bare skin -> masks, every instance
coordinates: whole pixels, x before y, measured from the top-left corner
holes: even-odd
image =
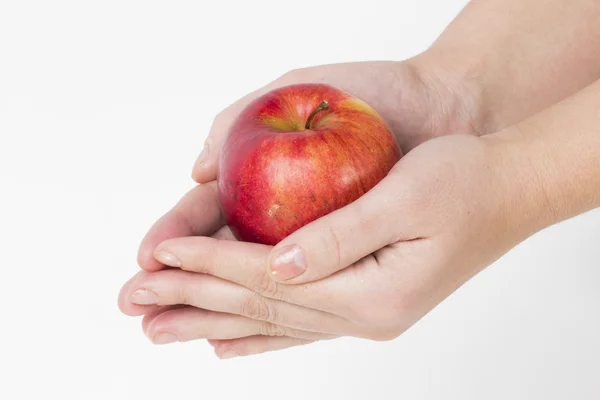
[[[592,83],[600,77],[600,30],[594,22],[600,18],[600,4],[596,1],[490,1],[472,2],[428,51],[404,62],[380,62],[321,66],[292,72],[232,105],[218,116],[210,134],[207,148],[194,167],[193,177],[199,184],[152,227],[140,246],[139,261],[142,270],[123,287],[118,303],[127,315],[144,315],[143,330],[157,343],[207,338],[221,357],[254,354],[346,335],[385,341],[397,337],[453,291],[522,240],[549,225],[600,206],[600,118],[600,83]],[[373,105],[391,125],[407,154],[380,185],[353,204],[304,227],[273,248],[234,241],[221,218],[215,193],[216,160],[229,123],[251,98],[285,83],[327,82],[351,92]],[[273,277],[277,252],[289,245],[300,247],[306,260],[305,271],[297,277]],[[553,107],[540,111],[567,96],[571,96]]]

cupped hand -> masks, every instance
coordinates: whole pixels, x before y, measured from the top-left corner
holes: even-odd
[[[371,104],[386,120],[396,135],[405,153],[426,140],[449,133],[462,132],[477,134],[476,124],[478,111],[475,96],[476,92],[448,74],[435,74],[412,62],[367,62],[321,66],[293,71],[231,105],[216,117],[204,149],[193,168],[193,177],[200,184],[186,194],[178,204],[155,223],[142,241],[138,255],[138,262],[143,270],[123,286],[119,299],[120,310],[129,315],[145,315],[144,330],[158,343],[174,339],[158,335],[161,321],[174,324],[185,320],[190,328],[185,334],[179,333],[178,341],[204,337],[218,339],[241,337],[237,325],[229,320],[227,327],[229,334],[224,334],[209,321],[220,321],[223,313],[235,313],[225,307],[215,310],[208,306],[188,307],[165,307],[154,305],[152,299],[142,299],[145,292],[138,292],[132,297],[133,292],[140,288],[145,280],[150,279],[170,285],[169,277],[190,282],[201,278],[203,288],[226,287],[239,296],[254,296],[250,291],[223,279],[207,275],[190,274],[188,278],[182,278],[182,271],[169,269],[156,273],[175,263],[163,258],[160,263],[155,257],[157,246],[163,241],[175,238],[205,237],[220,241],[232,238],[223,220],[218,204],[215,184],[218,155],[229,125],[237,115],[252,99],[273,88],[300,82],[323,82],[346,90]],[[266,342],[273,348],[332,336],[297,332],[294,336],[273,338],[255,336],[246,340],[256,342],[257,349]],[[268,335],[282,333],[275,324],[261,324],[254,322],[253,328],[243,334]],[[236,322],[247,327],[247,318],[237,318]],[[159,301],[158,304],[170,304],[174,301]],[[218,289],[214,289],[213,294],[224,294]],[[190,325],[190,318],[197,322]],[[178,303],[192,303],[183,300]]]
[[[174,238],[159,244],[154,254],[156,258],[174,269],[139,275],[122,296],[138,303],[150,302],[168,307],[146,316],[144,325],[147,333],[158,341],[166,333],[173,340],[185,341],[200,338],[217,339],[212,341],[219,356],[247,355],[340,336],[350,336],[387,341],[398,336],[465,282],[529,234],[517,220],[519,200],[513,186],[530,179],[525,172],[512,171],[500,152],[485,139],[466,135],[452,135],[428,141],[407,154],[381,183],[358,200],[298,230],[275,247],[233,241],[225,228],[220,231],[221,238],[199,237]],[[274,267],[280,250],[294,252],[296,257],[284,257],[285,260],[300,260],[304,273],[283,283],[275,281],[267,265]],[[183,304],[188,307],[168,309]]]

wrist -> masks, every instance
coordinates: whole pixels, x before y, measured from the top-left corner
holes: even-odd
[[[481,136],[498,131],[496,118],[490,111],[485,101],[486,92],[478,77],[477,66],[473,63],[468,62],[466,58],[456,61],[449,62],[447,58],[435,51],[428,50],[408,60],[427,91],[432,115],[441,115],[445,120],[437,124],[444,134],[464,133],[479,136]]]
[[[552,167],[550,150],[545,146],[544,141],[534,140],[525,127],[521,125],[516,125],[481,138],[488,147],[497,183],[500,187],[504,197],[502,203],[505,211],[503,218],[508,228],[517,240],[521,241],[541,230],[561,221],[565,218],[561,209],[562,200],[559,193],[552,189],[555,172]]]

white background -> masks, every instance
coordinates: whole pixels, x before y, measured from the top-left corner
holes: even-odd
[[[0,399],[193,399],[600,399],[600,295],[600,213],[596,211],[551,228],[527,241],[458,291],[399,339],[385,344],[343,339],[249,358],[219,361],[206,341],[155,347],[142,335],[139,320],[119,314],[116,299],[121,284],[137,271],[136,256],[137,245],[150,224],[193,185],[189,172],[215,114],[237,98],[296,67],[333,62],[406,58],[426,48],[467,2],[443,0],[153,1],[40,1],[0,0],[0,244],[2,267],[0,278]]]

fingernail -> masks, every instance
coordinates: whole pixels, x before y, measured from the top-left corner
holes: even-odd
[[[301,247],[294,245],[289,245],[278,250],[275,254],[270,266],[271,272],[275,279],[285,281],[298,276],[305,272],[307,266],[307,262]]]
[[[168,266],[175,267],[181,267],[181,261],[174,255],[166,251],[162,250],[157,252],[156,252],[154,256],[156,260]]]
[[[218,354],[218,357],[221,359],[229,359],[237,357],[241,356],[240,355],[238,352],[233,349],[228,349]]]
[[[159,333],[154,336],[153,343],[156,344],[160,344],[158,345],[173,343],[178,341],[178,337],[171,333],[165,332],[163,333]]]
[[[131,301],[136,304],[141,305],[150,305],[157,304],[159,299],[155,292],[143,289],[138,289],[131,294]]]
[[[203,164],[207,160],[210,153],[211,147],[211,142],[208,138],[205,142],[204,147],[197,159],[197,163],[199,164]]]

